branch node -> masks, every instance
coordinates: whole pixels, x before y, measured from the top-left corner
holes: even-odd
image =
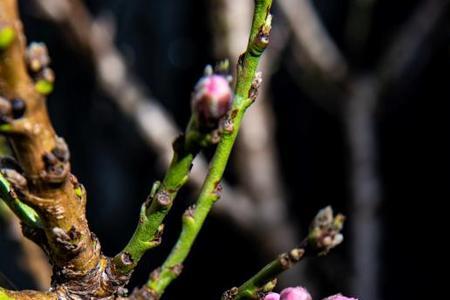
[[[169,193],[166,190],[162,189],[156,193],[155,198],[159,205],[160,205],[165,208],[167,208],[171,206],[172,202],[172,200]]]
[[[255,75],[254,79],[252,82],[251,87],[249,91],[249,96],[248,94],[249,99],[253,102],[256,100],[258,93],[260,87],[262,83],[262,72],[257,72]]]
[[[120,257],[121,261],[124,265],[129,266],[133,264],[133,260],[130,254],[126,252],[123,252]]]

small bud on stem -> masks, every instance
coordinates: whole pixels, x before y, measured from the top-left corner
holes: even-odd
[[[280,294],[274,293],[270,293],[265,296],[264,300],[312,300],[312,298],[308,291],[305,288],[297,286],[299,287],[290,287],[283,290]]]
[[[226,77],[216,74],[209,75],[206,75],[199,80],[195,87],[192,97],[192,101],[191,103],[193,112],[196,116],[201,127],[212,127],[217,126],[218,122],[228,111],[231,106],[233,94],[228,81]]]
[[[36,73],[40,71],[44,68],[48,66],[50,62],[50,59],[46,45],[43,43],[36,42],[32,42],[28,47],[26,50],[26,60],[28,67],[29,68],[31,72]]]

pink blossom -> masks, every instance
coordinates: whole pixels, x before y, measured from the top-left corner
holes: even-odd
[[[340,294],[335,294],[337,295],[333,295],[328,297],[322,300],[359,300],[356,298],[351,298],[344,296]]]
[[[277,293],[272,293],[274,292],[267,294],[264,298],[264,300],[278,300],[280,299],[280,295]]]
[[[227,80],[224,76],[216,74],[208,75],[201,78],[196,85],[192,97],[192,110],[197,116],[200,122],[205,125],[210,125],[214,124],[228,112],[232,102],[233,94],[230,86]]]
[[[283,290],[280,295],[280,300],[312,300],[312,298],[308,291],[305,288],[301,287],[290,287]]]

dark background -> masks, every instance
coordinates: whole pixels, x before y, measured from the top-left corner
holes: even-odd
[[[378,139],[378,169],[382,185],[382,205],[379,211],[383,223],[380,260],[381,276],[381,294],[383,299],[432,299],[431,293],[439,294],[441,289],[435,281],[438,276],[433,267],[443,263],[447,233],[441,233],[447,220],[445,204],[450,195],[450,121],[450,73],[449,22],[440,22],[434,47],[411,64],[412,75],[406,73],[401,85],[383,96],[376,115],[376,135]],[[49,111],[57,132],[67,140],[71,150],[73,171],[88,190],[88,218],[92,229],[100,239],[105,255],[115,255],[128,240],[134,230],[140,205],[145,200],[153,181],[162,177],[163,171],[157,167],[157,157],[142,140],[134,125],[96,85],[93,67],[55,25],[38,18],[32,5],[27,1],[19,1],[28,41],[44,41],[48,46],[57,78],[55,90],[48,100]],[[173,0],[169,1],[134,1],[105,0],[86,2],[93,15],[108,12],[117,20],[117,46],[126,57],[133,71],[152,93],[174,116],[180,128],[184,127],[190,115],[189,103],[191,90],[206,64],[215,62],[206,1]],[[295,75],[286,68],[292,61],[289,44],[283,53],[279,67],[271,79],[272,106],[276,116],[276,139],[291,215],[305,227],[318,209],[329,204],[348,217],[348,224],[352,223],[352,211],[349,201],[349,151],[341,118],[312,99],[296,84]],[[167,290],[167,299],[179,299],[184,295],[198,299],[218,299],[222,292],[247,278],[268,261],[260,252],[257,244],[225,220],[213,216],[208,219],[187,261],[182,276]],[[396,1],[380,0],[375,5],[373,23],[364,57],[353,60],[356,69],[363,71],[372,67],[390,39],[421,1]],[[131,286],[144,283],[150,270],[159,265],[174,243],[180,228],[180,216],[193,197],[189,188],[184,188],[168,218],[163,244],[145,256],[132,279]],[[342,246],[321,261],[321,268],[327,267],[328,276],[318,279],[321,289],[316,298],[335,292],[352,293],[349,280],[352,269],[350,247],[352,242],[348,237]],[[352,62],[351,50],[344,43],[344,25],[350,1],[318,0],[315,4],[327,28],[342,50]],[[0,240],[0,270],[18,289],[31,288],[34,284],[10,257],[15,245],[3,234]],[[170,52],[178,58],[170,59]]]

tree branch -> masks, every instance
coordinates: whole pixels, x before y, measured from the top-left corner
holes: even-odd
[[[233,104],[224,126],[224,131],[210,165],[210,170],[201,190],[196,206],[189,209],[184,213],[182,230],[176,245],[162,266],[160,270],[154,272],[147,284],[147,289],[157,296],[161,295],[169,284],[180,274],[182,264],[186,258],[212,206],[219,198],[221,188],[220,183],[241,123],[244,113],[255,99],[260,80],[255,74],[260,58],[268,43],[269,34],[271,27],[271,16],[269,12],[272,0],[256,0],[254,14],[250,36],[246,52],[241,56],[238,63],[237,80]]]
[[[239,287],[233,288],[224,293],[222,299],[227,300],[252,299],[262,299],[263,294],[272,290],[276,284],[276,278],[283,272],[289,269],[305,257],[309,256],[322,255],[327,253],[342,242],[343,237],[340,232],[343,226],[344,218],[340,213],[334,217],[331,207],[327,207],[319,211],[312,223],[307,237],[302,242],[300,246],[280,255],[274,260],[261,269],[260,271]]]
[[[136,266],[144,253],[149,249],[159,245],[163,228],[162,222],[168,213],[180,188],[187,182],[192,163],[202,146],[208,145],[208,135],[199,131],[195,118],[192,118],[187,128],[184,136],[181,136],[173,143],[174,153],[172,161],[162,182],[155,182],[152,191],[147,200],[142,206],[139,221],[135,233],[125,248],[119,254],[114,257],[113,262],[115,269],[122,274],[129,274]]]
[[[0,188],[2,195],[22,219],[24,235],[39,245],[46,253],[53,267],[53,279],[51,292],[43,293],[29,291],[11,292],[2,290],[2,296],[21,299],[92,298],[104,298],[116,294],[128,281],[128,276],[120,276],[111,269],[110,259],[101,254],[100,244],[95,236],[90,230],[85,216],[86,196],[84,188],[70,172],[69,151],[65,141],[56,135],[49,118],[44,96],[52,90],[54,76],[48,65],[50,61],[45,45],[35,42],[26,50],[22,27],[18,14],[17,4],[15,0],[0,0],[0,94],[2,103],[0,133],[7,136],[18,163],[2,166],[2,174],[6,179],[1,178]],[[5,39],[5,32],[10,35]]]
[[[238,199],[229,198],[216,204],[213,213],[219,211],[225,206],[234,211],[234,215],[238,214],[243,221],[234,222],[249,235],[254,237],[259,241],[266,256],[272,257],[281,251],[295,246],[297,233],[296,226],[288,216],[286,197],[283,192],[283,186],[277,159],[277,150],[275,146],[274,117],[269,99],[270,79],[277,63],[279,55],[287,40],[282,28],[276,23],[272,29],[274,40],[261,59],[259,68],[262,72],[264,84],[260,87],[258,99],[252,106],[252,113],[243,120],[240,132],[235,146],[239,181],[239,185],[251,198],[251,202],[242,204],[239,208],[233,210],[233,206],[238,206]],[[211,14],[211,23],[213,30],[215,57],[219,59],[226,57],[236,62],[247,38],[248,28],[251,24],[252,10],[251,1],[231,0],[217,0],[212,2],[209,10]],[[295,274],[296,279],[300,277]]]
[[[169,112],[164,109],[157,100],[150,96],[143,86],[132,74],[126,63],[125,59],[115,46],[113,41],[114,33],[110,25],[104,20],[94,20],[80,0],[34,0],[43,16],[53,22],[57,23],[59,27],[64,29],[64,34],[70,39],[75,41],[87,56],[94,66],[100,88],[114,101],[124,114],[134,122],[140,134],[151,149],[157,153],[161,163],[164,168],[168,167],[170,163],[172,150],[169,144],[180,132]],[[208,165],[203,156],[199,156],[191,171],[189,183],[197,189],[201,188],[208,169]],[[222,197],[226,199],[232,199],[243,207],[249,207],[251,203],[247,195],[223,182],[224,191]],[[225,205],[221,203],[217,213],[226,216],[241,226],[246,228],[247,218],[238,213],[242,211],[227,205],[229,201],[224,201]]]
[[[46,241],[38,241],[42,247],[47,249],[51,260],[56,268],[68,268],[68,273],[85,274],[96,266],[100,255],[95,246],[94,238],[91,234],[84,216],[85,206],[84,196],[79,194],[80,186],[74,176],[70,174],[70,165],[68,161],[68,151],[65,142],[56,136],[47,114],[44,96],[40,94],[35,83],[28,74],[25,59],[24,38],[21,32],[21,24],[18,18],[16,2],[12,0],[2,0],[0,4],[0,25],[9,26],[14,30],[16,38],[12,40],[10,45],[0,52],[0,90],[1,96],[13,102],[18,100],[24,108],[23,115],[16,115],[13,107],[4,116],[8,122],[0,126],[0,131],[6,134],[11,143],[19,163],[23,170],[23,175],[13,170],[9,172],[3,172],[4,175],[13,174],[19,178],[8,178],[14,185],[14,189],[23,202],[35,210],[44,224],[42,230]],[[7,183],[3,179],[2,184],[3,191],[9,193]]]

